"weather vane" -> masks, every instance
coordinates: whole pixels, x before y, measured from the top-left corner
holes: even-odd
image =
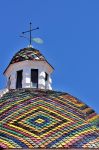
[[[32,23],[30,21],[30,30],[23,32],[22,31],[22,35],[19,37],[27,38],[29,40],[30,44],[29,46],[31,46],[32,41],[38,43],[38,44],[42,44],[43,42],[43,40],[42,39],[38,37],[36,38],[32,38],[32,31],[39,29],[39,27],[32,29]],[[25,33],[29,33],[30,36],[28,37],[24,36]]]

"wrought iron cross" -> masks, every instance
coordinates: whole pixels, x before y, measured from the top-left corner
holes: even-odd
[[[23,32],[21,33],[23,34],[27,33],[28,31],[30,35],[29,42],[30,40],[30,45],[31,45],[32,33],[32,31],[39,29],[39,27],[32,29],[31,25],[32,27],[32,23],[30,21],[30,30]],[[21,37],[22,37],[22,36],[21,35]]]

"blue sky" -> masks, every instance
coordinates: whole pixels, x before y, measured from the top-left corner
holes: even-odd
[[[0,89],[5,88],[5,77],[3,76],[3,72],[7,66],[10,60],[16,52],[22,48],[27,47],[28,41],[19,37],[20,33],[28,29],[30,20],[32,23],[33,27],[39,26],[40,29],[32,33],[32,37],[40,37],[44,40],[44,44],[40,45],[33,43],[34,47],[40,50],[51,64],[52,64],[55,70],[52,76],[53,80],[53,90],[63,91],[67,92],[78,98],[94,109],[99,114],[99,0],[38,0],[0,0],[0,61]]]

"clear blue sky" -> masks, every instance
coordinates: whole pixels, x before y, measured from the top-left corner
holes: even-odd
[[[92,107],[99,114],[99,0],[0,0],[0,89],[5,88],[5,79],[3,75],[3,72],[7,66],[10,60],[15,53],[22,48],[27,47],[28,43],[25,39],[20,38],[19,36],[21,32],[27,30],[29,26],[29,22],[31,21],[34,27],[39,26],[40,29],[31,34],[35,37],[40,37],[44,40],[44,44],[40,45],[34,44],[34,47],[40,50],[51,64],[52,64],[55,70],[52,76],[53,78],[53,89],[55,90],[64,91],[69,93],[77,97],[88,105]]]

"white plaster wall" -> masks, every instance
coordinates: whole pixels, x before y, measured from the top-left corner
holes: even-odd
[[[15,89],[16,87],[16,79],[17,71],[22,70],[23,70],[23,77],[22,84],[22,88],[31,88],[31,69],[38,69],[38,88],[43,89],[47,89],[51,90],[52,89],[51,85],[52,81],[50,75],[53,71],[52,67],[46,62],[44,61],[32,61],[26,60],[28,61],[23,61],[13,64],[11,64],[7,70],[6,69],[5,75],[8,79],[10,75],[11,77],[11,82],[10,89]],[[49,76],[48,80],[46,83],[45,80],[45,71]]]
[[[47,80],[45,84],[46,88],[47,89],[52,90],[52,85],[51,87],[52,81],[52,80],[50,76],[50,75],[49,73],[48,82]]]

